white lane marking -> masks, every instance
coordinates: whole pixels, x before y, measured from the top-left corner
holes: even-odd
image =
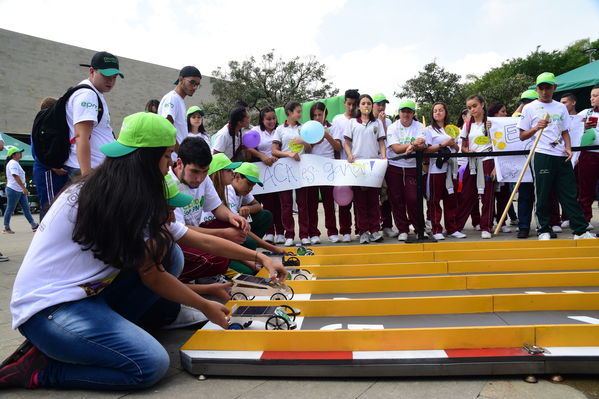
[[[264,352],[262,351],[218,351],[196,350],[182,350],[183,353],[194,359],[202,358],[215,359],[248,359],[259,360]]]
[[[334,297],[333,300],[348,300],[351,298],[341,297]]]
[[[583,291],[577,290],[564,290],[561,292],[566,293],[583,293]]]
[[[342,329],[342,324],[338,323],[336,324],[334,324],[326,325],[320,328],[320,330],[337,330]]]
[[[304,317],[296,317],[295,324],[296,322],[296,330],[301,330],[301,327],[303,323],[304,319]]]
[[[551,356],[599,356],[599,347],[546,347],[550,353],[544,353],[544,357]]]
[[[541,291],[525,291],[526,294],[545,294],[545,292]]]
[[[585,316],[566,316],[570,319],[576,320],[584,323],[593,324],[599,324],[599,319],[591,317]]]
[[[380,330],[384,329],[384,325],[380,324],[348,324],[348,329],[351,330]]]
[[[293,300],[310,300],[311,296],[311,294],[307,293],[309,294],[295,294],[292,299]],[[270,296],[256,296],[253,300],[267,301],[270,300]],[[273,301],[273,305],[276,304],[277,301]]]
[[[448,356],[444,350],[416,350],[412,351],[353,351],[353,359],[413,359],[436,358],[447,358]]]

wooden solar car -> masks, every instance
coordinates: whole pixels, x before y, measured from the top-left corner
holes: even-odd
[[[269,278],[265,278],[243,274],[239,274],[232,279],[233,285],[231,289],[232,300],[251,300],[255,298],[255,296],[270,296],[270,300],[291,300],[294,295],[293,289],[283,283],[277,283]]]
[[[234,330],[242,330],[250,326],[254,320],[264,320],[266,330],[286,330],[295,329],[297,326],[295,322],[296,317],[301,312],[286,305],[274,306],[242,306],[234,305],[231,311],[231,319],[229,323],[229,329]]]
[[[311,280],[315,279],[314,275],[309,271],[305,269],[300,269],[289,267],[285,269],[288,271],[288,280]]]

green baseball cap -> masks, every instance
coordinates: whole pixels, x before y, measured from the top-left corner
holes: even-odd
[[[389,103],[389,101],[388,101],[383,93],[378,93],[373,96],[373,102],[376,103],[382,102]]]
[[[536,82],[536,86],[538,86],[543,83],[547,83],[553,85],[557,85],[557,82],[554,74],[549,72],[544,72],[537,77]]]
[[[91,67],[99,71],[103,75],[107,77],[113,76],[117,74],[122,78],[125,77],[119,69],[119,65],[118,58],[112,54],[104,51],[96,53],[92,58],[90,64],[79,64],[80,66]]]
[[[413,110],[411,111],[416,111],[416,105],[414,101],[409,99],[407,100],[402,100],[399,105],[399,110],[406,108]]]
[[[523,100],[527,99],[534,100],[539,98],[539,97],[538,93],[534,90],[530,89],[525,91],[521,94],[521,95],[520,99]]]
[[[243,162],[239,167],[234,170],[234,172],[244,175],[247,179],[257,184],[261,187],[263,187],[263,183],[259,180],[259,170],[258,166],[252,163],[247,162]]]
[[[99,147],[106,156],[114,158],[123,156],[143,147],[168,147],[176,144],[176,128],[165,118],[159,115],[149,112],[138,112],[124,118],[119,136],[117,140]]]
[[[9,156],[9,157],[15,154],[16,153],[24,152],[24,149],[21,149],[15,146],[14,146],[10,145],[12,146],[7,146],[7,156]]]
[[[209,167],[208,176],[220,170],[225,169],[235,169],[241,166],[243,164],[240,162],[233,162],[223,153],[217,153],[212,156],[212,160]]]
[[[177,184],[170,174],[165,175],[165,195],[169,207],[184,207],[190,204],[193,199],[191,195],[180,192],[178,188]]]
[[[200,107],[196,106],[191,106],[187,111],[187,116],[188,116],[194,113],[199,112],[202,117],[206,114],[204,112]]]

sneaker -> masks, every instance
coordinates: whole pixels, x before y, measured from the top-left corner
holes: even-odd
[[[569,220],[566,220],[561,223],[561,228],[563,229],[568,228],[570,227],[569,222]]]
[[[381,234],[381,232],[376,232],[371,234],[370,236],[370,240],[373,242],[382,242],[384,239],[383,234]]]
[[[0,262],[4,262],[9,261],[9,258],[6,256],[4,256],[0,254]]]
[[[500,230],[502,231],[500,232],[507,233],[511,233],[512,231],[510,227],[505,225],[503,226],[502,226]]]
[[[511,219],[510,221],[510,225],[513,226],[517,226],[519,222],[517,218],[515,219]]]
[[[433,238],[437,240],[444,240],[445,238],[445,236],[441,233],[437,233],[439,234],[433,234]]]
[[[587,227],[586,230],[589,231],[594,229],[594,226],[589,222]]]
[[[320,244],[321,242],[319,237],[318,236],[314,236],[310,238],[310,243],[314,245],[316,244]]]
[[[402,233],[398,234],[398,238],[397,236],[398,241],[407,241],[408,237],[408,234],[406,233]]]
[[[274,244],[274,235],[272,234],[266,234],[263,239],[265,241],[271,244]]]
[[[474,225],[474,229],[477,231],[480,231],[481,229],[480,225],[476,225],[475,227]]]
[[[282,244],[286,242],[285,236],[280,234],[276,236],[275,240],[275,244]]]
[[[370,233],[366,232],[368,233],[365,233],[361,234],[359,240],[360,244],[368,244],[370,242],[369,235],[370,237]]]
[[[398,232],[389,227],[385,227],[384,229],[383,227],[383,235],[384,235],[390,238],[393,238],[398,236]]]
[[[24,343],[0,365],[0,388],[13,387],[36,388],[37,384],[34,378],[40,370],[46,367],[47,363],[47,357],[36,348],[30,341],[26,340]]]
[[[467,237],[467,235],[459,231],[457,231],[449,235],[452,237],[462,239]]]
[[[328,237],[328,240],[332,243],[337,243],[341,240],[340,239],[338,235],[332,235]]]
[[[538,240],[550,240],[551,238],[550,233],[541,233],[540,235],[539,233]]]
[[[285,238],[284,245],[286,247],[293,247],[294,245],[294,240],[291,238],[287,238],[286,240]]]
[[[596,235],[587,231],[581,235],[577,235],[575,234],[573,238],[576,240],[577,239],[595,239],[596,237]]]
[[[529,237],[529,229],[519,229],[517,236],[518,239],[525,239]]]
[[[549,234],[550,234],[550,238],[552,239],[556,239],[557,237],[557,233],[556,233],[552,231],[550,231]]]
[[[344,234],[341,240],[342,242],[347,243],[351,242],[352,241],[351,234]]]
[[[36,224],[32,226],[32,232],[36,232],[39,226],[39,224]]]
[[[192,307],[185,305],[181,305],[180,310],[178,314],[176,319],[171,323],[167,325],[161,328],[167,330],[191,326],[208,320],[206,316],[200,311]]]
[[[482,231],[481,234],[481,238],[484,239],[490,239],[492,238],[492,234],[490,232],[486,231]]]
[[[552,231],[555,233],[560,233],[562,232],[562,228],[560,226],[554,225],[556,226],[552,226]]]
[[[301,244],[304,245],[310,245],[311,243],[310,239],[306,237],[302,238],[301,239]]]
[[[11,230],[10,227],[5,227],[3,231],[4,234],[14,234],[14,231]]]

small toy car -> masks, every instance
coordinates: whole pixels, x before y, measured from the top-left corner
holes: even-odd
[[[300,256],[314,256],[315,254],[313,250],[312,249],[301,246],[297,248],[297,255]]]
[[[283,266],[300,266],[301,263],[298,257],[294,256],[289,256],[286,260],[284,256],[282,259],[282,262]]]
[[[286,268],[288,272],[288,280],[311,280],[315,279],[314,275],[309,271],[305,269],[301,269],[293,268],[287,267],[289,268]]]
[[[242,330],[250,326],[254,320],[264,320],[266,330],[287,330],[296,329],[297,326],[295,322],[296,316],[300,314],[299,310],[286,305],[274,306],[242,306],[234,305],[231,311],[231,319],[229,323],[229,329],[234,330]]]
[[[232,300],[253,300],[257,296],[270,296],[270,300],[290,300],[293,298],[294,294],[293,288],[288,286],[283,283],[275,283],[271,278],[265,278],[243,274],[239,274],[232,278],[233,285],[231,289]]]

